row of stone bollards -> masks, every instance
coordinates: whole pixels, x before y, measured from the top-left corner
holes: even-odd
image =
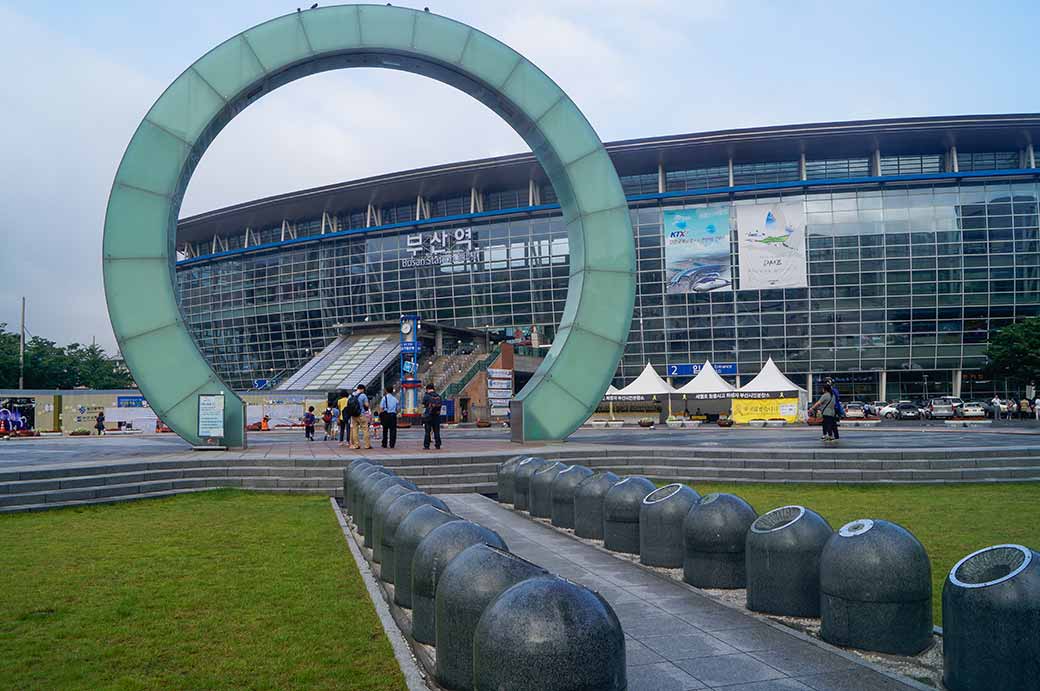
[[[351,462],[343,471],[344,507],[359,534],[389,598],[400,608],[411,611],[411,631],[404,631],[416,642],[434,647],[434,677],[441,687],[460,690],[527,691],[543,690],[618,691],[627,688],[624,636],[619,620],[608,603],[598,594],[510,553],[497,532],[452,514],[446,504],[385,467],[359,460]]]
[[[836,645],[896,655],[916,655],[933,641],[931,564],[923,545],[904,527],[879,519],[858,519],[835,531],[822,516],[803,506],[783,506],[759,516],[745,500],[733,494],[698,495],[692,488],[676,483],[659,488],[645,477],[619,477],[613,473],[531,457],[516,457],[499,466],[498,499],[586,539],[601,540],[607,550],[636,555],[647,566],[682,569],[684,581],[698,588],[747,590],[747,608],[767,614],[821,619],[821,638]],[[944,647],[944,684],[954,691],[1006,689],[1040,689],[1040,554],[1019,545],[1001,545],[974,552],[953,567],[943,587]]]

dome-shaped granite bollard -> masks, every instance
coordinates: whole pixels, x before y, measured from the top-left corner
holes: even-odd
[[[574,502],[576,489],[585,479],[593,475],[593,471],[585,466],[573,465],[559,472],[553,483],[551,491],[552,508],[550,517],[553,525],[562,528],[574,528]]]
[[[633,554],[639,554],[640,546],[640,516],[643,499],[657,488],[649,479],[637,476],[629,476],[614,485],[606,494],[603,504],[603,532],[604,546],[611,551]]]
[[[583,538],[603,540],[603,503],[608,491],[620,481],[620,477],[609,471],[599,471],[584,480],[579,484],[574,493],[574,529],[575,535]]]
[[[521,462],[516,466],[514,477],[514,491],[513,496],[514,500],[513,504],[515,509],[525,511],[529,510],[531,478],[536,471],[549,463],[545,460],[537,457],[531,457]]]
[[[498,500],[500,503],[513,504],[514,493],[515,473],[518,465],[530,456],[517,456],[508,460],[499,467],[496,476],[497,484]]]
[[[343,469],[342,475],[343,479],[343,504],[345,508],[350,484],[354,473],[358,470],[364,467],[369,467],[372,465],[366,461],[356,459],[348,463]]]
[[[440,499],[419,491],[415,491],[401,496],[392,502],[381,519],[378,515],[373,518],[373,537],[379,540],[381,544],[380,555],[381,560],[380,579],[387,583],[393,584],[395,577],[395,542],[396,532],[399,526],[412,511],[420,506],[427,505],[435,506],[445,512],[450,513],[448,506]]]
[[[349,482],[345,497],[345,506],[352,519],[354,518],[355,509],[354,505],[359,484],[369,475],[373,473],[383,471],[383,467],[372,464],[367,463],[352,467],[349,473]]]
[[[435,600],[436,640],[435,676],[439,684],[450,689],[465,691],[473,688],[473,645],[475,628],[484,610],[502,593],[510,587],[529,578],[549,574],[545,569],[503,550],[484,544],[477,544],[467,548],[457,555],[444,570],[439,581]]]
[[[377,466],[370,470],[363,470],[357,482],[351,484],[350,495],[351,514],[355,525],[359,531],[363,530],[363,526],[360,519],[362,510],[361,501],[364,491],[368,484],[391,475],[385,468]]]
[[[680,483],[674,483],[655,490],[644,498],[640,507],[639,522],[639,548],[640,562],[645,565],[667,568],[678,568],[682,566],[685,551],[683,533],[683,523],[691,508],[696,504],[700,496],[696,491]]]
[[[835,645],[898,655],[916,655],[932,643],[931,565],[925,548],[912,534],[897,524],[877,519],[859,519],[845,525],[830,537],[820,557],[821,638]]]
[[[552,508],[551,494],[553,483],[558,475],[569,466],[565,464],[554,461],[539,469],[533,474],[530,482],[529,505],[529,512],[532,517],[545,518],[550,517]]]
[[[462,520],[458,516],[430,505],[423,505],[412,510],[397,528],[394,539],[394,602],[399,606],[412,609],[412,568],[414,555],[419,545],[426,536],[435,529],[449,522]]]
[[[358,523],[359,531],[364,537],[364,546],[371,548],[372,526],[371,511],[375,501],[381,493],[391,486],[404,484],[401,478],[394,475],[389,475],[380,479],[367,482],[359,497],[358,514]]]
[[[382,563],[382,530],[384,516],[389,508],[397,498],[416,490],[399,483],[390,486],[381,493],[374,503],[370,512],[372,528],[369,534],[371,538],[372,550],[372,562]]]
[[[599,594],[556,576],[541,576],[525,580],[507,589],[485,609],[475,629],[473,649],[474,690],[502,691],[620,691],[627,688],[624,635],[619,620],[609,605]]]
[[[412,637],[419,642],[433,645],[436,640],[436,620],[435,599],[440,578],[452,560],[468,547],[478,544],[486,544],[504,550],[509,548],[496,532],[470,521],[460,520],[447,523],[434,529],[421,541],[414,554],[412,564]]]
[[[819,559],[824,546],[833,533],[832,527],[820,515],[802,506],[784,506],[764,514],[753,522],[746,536],[747,607],[754,611],[787,616],[818,617],[820,612]]]
[[[944,584],[942,595],[944,666],[943,683],[951,691],[1040,690],[1040,552],[1018,545],[1008,544],[989,547],[966,556],[952,568]]]
[[[751,505],[738,496],[731,494],[714,493],[705,496],[694,505],[688,513],[683,524],[685,551],[683,563],[683,581],[699,588],[736,589],[746,587],[745,547],[747,532],[758,515]]]

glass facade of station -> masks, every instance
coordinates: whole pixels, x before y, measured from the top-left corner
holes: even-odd
[[[825,374],[838,377],[845,396],[874,401],[884,385],[887,400],[952,393],[959,386],[964,399],[1021,393],[1021,383],[990,382],[979,374],[989,333],[1013,321],[1040,314],[1040,184],[1021,174],[1019,153],[958,154],[959,170],[1017,169],[1020,173],[977,179],[873,182],[816,188],[768,189],[769,185],[801,179],[798,161],[735,165],[732,184],[766,186],[753,191],[703,194],[699,190],[729,186],[727,168],[667,172],[664,191],[689,195],[631,201],[638,260],[638,292],[628,346],[614,383],[625,385],[650,361],[665,375],[671,366],[704,362],[731,363],[746,382],[770,355],[790,378],[802,385]],[[416,313],[429,320],[481,330],[539,329],[543,342],[551,342],[566,299],[568,251],[564,225],[553,212],[516,212],[498,218],[437,225],[436,199],[431,221],[420,227],[325,238],[309,244],[207,259],[203,256],[181,262],[177,272],[180,306],[205,354],[231,385],[248,389],[255,379],[284,378],[335,337],[334,324],[397,320],[402,313]],[[731,292],[666,294],[662,208],[745,205],[779,200],[803,204],[806,219],[808,288],[742,290],[738,281]],[[868,176],[871,162],[865,158],[806,162],[805,180]],[[945,170],[943,154],[880,158],[881,175],[929,174]],[[624,175],[623,183],[629,196],[658,193],[658,174]],[[459,205],[441,199],[442,213],[460,213]],[[526,193],[507,200],[503,208],[527,202]],[[345,213],[340,230],[362,222]],[[739,262],[735,239],[730,241],[733,266]],[[298,229],[322,223],[311,219],[296,224]]]

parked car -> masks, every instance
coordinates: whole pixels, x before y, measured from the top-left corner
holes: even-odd
[[[970,401],[961,405],[959,411],[959,415],[964,418],[979,418],[986,417],[987,413],[983,405],[978,402]]]
[[[844,405],[845,411],[845,417],[849,419],[862,419],[867,417],[867,406],[864,402],[854,401]]]
[[[949,399],[945,398],[937,398],[931,400],[925,408],[924,414],[927,419],[952,419],[955,415],[955,409]]]
[[[916,405],[908,401],[903,401],[887,406],[882,410],[882,416],[888,419],[919,419],[921,416],[921,409]]]
[[[954,410],[955,417],[960,415],[960,408],[964,405],[964,401],[960,397],[947,396],[943,397],[943,399],[951,404]]]
[[[880,411],[884,408],[889,405],[887,401],[873,401],[868,407],[869,414],[876,416],[880,416]]]

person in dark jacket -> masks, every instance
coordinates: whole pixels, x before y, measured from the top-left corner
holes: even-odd
[[[424,426],[424,439],[423,443],[424,449],[429,450],[431,442],[431,434],[436,449],[440,449],[442,445],[440,429],[442,400],[432,384],[426,386],[426,393],[422,399],[423,411],[422,418]]]

